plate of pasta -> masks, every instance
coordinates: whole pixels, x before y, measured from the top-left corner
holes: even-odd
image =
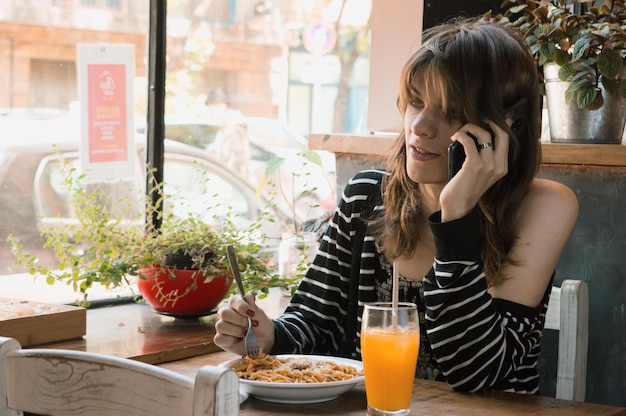
[[[289,354],[272,356],[263,354],[258,358],[245,357],[224,362],[219,366],[229,366],[237,373],[240,383],[240,391],[261,400],[278,403],[298,404],[322,402],[332,400],[364,381],[362,362],[351,359],[337,357],[314,355],[297,355]]]

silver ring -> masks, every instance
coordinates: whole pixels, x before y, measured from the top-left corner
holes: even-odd
[[[493,144],[490,142],[484,142],[486,143],[482,143],[478,144],[479,151],[486,148],[493,148]]]

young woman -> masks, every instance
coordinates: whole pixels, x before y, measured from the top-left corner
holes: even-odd
[[[342,355],[360,359],[360,322],[363,302],[391,300],[392,263],[396,262],[400,273],[400,300],[417,303],[422,322],[422,339],[418,363],[418,377],[447,381],[454,389],[472,391],[491,388],[524,393],[537,393],[539,377],[536,369],[549,294],[557,262],[577,219],[578,205],[574,193],[564,185],[535,177],[540,159],[540,118],[539,83],[533,58],[518,34],[496,23],[463,20],[447,23],[425,32],[422,45],[406,64],[401,76],[398,103],[405,127],[396,142],[386,171],[362,171],[349,182],[317,255],[285,313],[274,321],[255,305],[253,295],[231,297],[218,314],[216,344],[227,350],[243,355],[247,316],[253,317],[263,350],[269,353],[308,353]],[[467,156],[459,172],[449,181],[447,149],[455,141],[462,144]],[[518,103],[525,105],[519,139],[511,127],[513,110]]]

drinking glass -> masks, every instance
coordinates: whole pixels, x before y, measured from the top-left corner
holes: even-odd
[[[420,334],[418,312],[415,304],[400,302],[395,312],[392,303],[371,303],[365,305],[362,319],[361,338],[361,351],[364,370],[368,412],[368,416],[392,416],[409,415],[415,375],[420,339]]]

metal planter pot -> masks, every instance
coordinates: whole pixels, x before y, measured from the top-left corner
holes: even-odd
[[[551,142],[556,143],[614,144],[620,144],[626,122],[626,99],[622,98],[617,94],[610,96],[605,92],[604,88],[600,86],[606,102],[602,108],[592,111],[579,109],[573,99],[569,105],[565,103],[565,93],[570,83],[562,81],[558,78],[559,65],[552,63],[544,65],[544,75],[546,83],[546,92]],[[621,77],[626,77],[626,70],[623,70]]]

